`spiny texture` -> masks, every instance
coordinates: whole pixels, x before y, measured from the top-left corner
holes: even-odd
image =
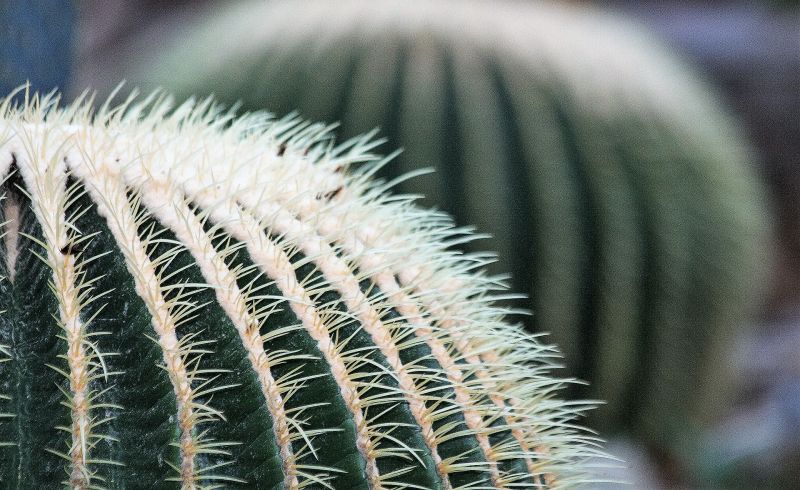
[[[0,172],[3,176],[0,306],[0,481],[4,488],[51,488],[60,481],[72,488],[211,488],[225,486],[255,488],[562,488],[587,479],[587,460],[600,455],[594,439],[572,424],[588,404],[556,399],[563,382],[550,376],[555,351],[503,320],[505,310],[492,305],[506,286],[481,271],[485,258],[451,252],[446,246],[465,237],[444,215],[415,207],[412,197],[387,194],[388,186],[370,177],[385,161],[370,153],[375,144],[366,137],[333,146],[326,126],[257,115],[236,118],[207,101],[173,107],[155,94],[141,102],[92,110],[90,101],[58,109],[56,97],[27,97],[24,106],[0,105]]]
[[[675,61],[644,32],[595,10],[536,2],[373,0],[334,2],[248,1],[209,16],[207,23],[181,32],[160,57],[141,68],[138,82],[156,83],[184,93],[214,93],[228,101],[241,100],[245,109],[268,107],[279,112],[295,110],[316,120],[341,121],[340,134],[348,137],[376,127],[404,152],[384,169],[392,177],[431,164],[437,172],[400,183],[401,190],[421,194],[454,215],[459,226],[472,224],[491,235],[500,260],[492,271],[514,270],[513,289],[529,294],[533,331],[547,331],[563,350],[572,375],[591,381],[591,396],[609,401],[599,412],[602,426],[633,429],[657,442],[673,441],[726,406],[728,345],[747,316],[758,280],[765,223],[762,197],[742,138],[695,75]],[[466,247],[476,251],[483,243]]]

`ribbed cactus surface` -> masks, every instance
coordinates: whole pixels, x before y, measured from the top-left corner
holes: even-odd
[[[295,110],[316,120],[341,121],[340,134],[347,137],[375,128],[404,153],[385,166],[385,175],[396,176],[427,165],[436,173],[401,182],[401,190],[422,194],[432,203],[454,215],[459,226],[474,224],[493,241],[467,245],[473,251],[489,245],[500,253],[494,272],[512,269],[514,289],[529,294],[533,330],[550,332],[563,350],[572,374],[592,381],[592,395],[609,401],[601,410],[604,425],[633,428],[661,442],[703,422],[725,405],[727,347],[746,317],[758,280],[764,222],[763,202],[743,140],[704,85],[643,31],[594,9],[537,2],[373,0],[331,2],[245,1],[211,14],[206,24],[184,29],[173,41],[148,51],[160,54],[140,68],[137,81],[158,84],[183,93],[213,93],[229,102],[241,100],[244,109],[267,108],[282,113]]]
[[[556,399],[562,381],[550,376],[554,351],[503,320],[504,310],[492,305],[503,284],[479,271],[483,259],[450,252],[445,245],[461,236],[446,216],[416,207],[411,198],[391,195],[370,177],[380,162],[368,137],[332,147],[325,126],[255,115],[236,119],[207,102],[171,108],[158,96],[93,112],[88,101],[58,109],[56,98],[29,98],[23,106],[0,105],[0,172],[3,178],[0,302],[0,485],[4,488],[55,488],[60,481],[72,488],[431,488],[553,488],[573,485],[586,477],[584,462],[597,454],[593,439],[572,424],[587,404]]]

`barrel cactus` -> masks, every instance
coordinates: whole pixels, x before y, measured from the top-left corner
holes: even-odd
[[[261,108],[341,123],[337,133],[347,138],[374,128],[404,152],[385,166],[383,176],[395,177],[429,165],[437,172],[399,183],[401,190],[427,196],[427,202],[453,214],[458,225],[474,225],[493,236],[491,247],[500,253],[490,271],[514,270],[513,288],[530,296],[530,329],[548,333],[563,350],[572,375],[591,381],[589,394],[608,401],[599,411],[598,426],[631,430],[661,443],[704,424],[727,403],[725,365],[728,345],[747,317],[758,281],[765,219],[761,193],[745,143],[706,86],[642,30],[589,7],[528,2],[376,0],[332,2],[247,1],[223,8],[154,50],[139,46],[138,64],[127,69],[136,82],[164,86],[179,93],[213,93],[231,103],[239,100],[245,110]],[[474,252],[485,246],[482,242],[464,246]]]
[[[0,481],[4,488],[51,488],[60,481],[72,488],[380,488],[558,488],[584,481],[599,452],[595,438],[573,424],[590,403],[560,401],[557,394],[565,381],[551,376],[556,351],[504,320],[504,309],[492,304],[504,288],[501,281],[480,271],[483,258],[453,253],[446,246],[464,235],[444,215],[414,206],[412,197],[387,194],[386,185],[370,178],[383,159],[373,154],[369,137],[332,146],[327,126],[257,114],[236,118],[209,101],[170,108],[169,98],[153,95],[139,102],[94,109],[90,100],[59,108],[56,97],[27,96],[20,107],[7,98],[0,106],[0,168],[3,178],[0,302]]]

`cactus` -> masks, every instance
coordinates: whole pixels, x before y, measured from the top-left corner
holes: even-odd
[[[132,79],[186,93],[214,93],[228,102],[241,101],[243,109],[268,108],[282,114],[295,109],[314,120],[341,121],[338,135],[349,137],[378,126],[390,142],[405,151],[383,169],[392,178],[429,164],[438,172],[400,183],[400,190],[429,196],[427,201],[453,214],[458,225],[474,224],[494,237],[491,246],[499,252],[499,263],[491,271],[514,270],[513,288],[530,295],[531,329],[550,333],[563,350],[572,375],[592,381],[589,395],[609,401],[597,411],[599,427],[630,429],[662,443],[705,423],[725,405],[727,347],[746,319],[758,280],[765,223],[761,190],[751,171],[749,153],[736,129],[697,77],[638,29],[591,8],[528,2],[374,1],[244,2],[209,15],[207,23],[185,30],[134,69]],[[472,243],[466,249],[476,251],[485,245]]]
[[[169,98],[157,95],[95,110],[90,97],[59,108],[57,96],[27,96],[19,107],[9,97],[0,106],[0,172],[3,176],[0,305],[0,477],[3,488],[51,488],[58,480],[72,488],[215,488],[221,486],[256,488],[562,488],[586,480],[599,452],[595,438],[573,424],[590,403],[560,401],[556,396],[565,381],[551,376],[557,352],[504,320],[505,310],[493,304],[504,288],[501,280],[480,271],[484,258],[448,251],[447,244],[464,236],[445,215],[415,207],[410,196],[390,195],[385,184],[370,178],[384,160],[371,152],[376,143],[365,137],[334,146],[324,125],[254,114],[238,119],[209,100],[171,108]]]

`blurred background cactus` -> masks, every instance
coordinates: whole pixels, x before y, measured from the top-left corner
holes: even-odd
[[[474,224],[493,239],[465,244],[466,250],[498,250],[494,272],[512,271],[512,290],[530,295],[530,303],[512,302],[535,313],[527,321],[533,332],[548,332],[564,352],[569,374],[591,383],[581,393],[607,402],[594,416],[596,428],[630,431],[654,444],[671,447],[706,424],[729,401],[728,354],[737,330],[746,322],[763,262],[765,207],[742,136],[720,108],[707,87],[634,26],[597,11],[529,2],[416,2],[412,1],[276,2],[246,1],[212,11],[192,28],[163,43],[158,55],[126,71],[135,85],[165,86],[183,96],[212,93],[247,110],[269,109],[281,114],[294,110],[313,119],[340,123],[339,136],[353,137],[375,128],[403,152],[382,168],[385,178],[395,178],[424,166],[434,166],[436,173],[402,181],[398,190],[425,196],[425,202],[453,214],[460,225]]]
[[[370,2],[357,10],[353,1],[330,7],[319,2],[167,2],[149,0],[135,4],[119,1],[83,3],[74,91],[91,84],[106,93],[123,78],[134,84],[160,84],[183,95],[213,91],[226,102],[243,101],[243,110],[266,108],[280,114],[298,110],[305,117],[342,122],[336,133],[349,136],[376,127],[390,140],[385,151],[404,146],[404,152],[383,168],[385,178],[423,167],[436,167],[438,172],[399,183],[399,189],[426,194],[425,203],[455,212],[460,224],[475,224],[496,239],[458,245],[471,250],[500,250],[493,272],[511,272],[513,289],[532,295],[530,303],[511,302],[535,311],[526,321],[532,329],[550,331],[566,353],[569,372],[594,383],[583,391],[610,400],[591,422],[648,441],[667,479],[686,485],[701,481],[737,486],[793,481],[785,455],[800,453],[796,440],[799,375],[790,353],[797,350],[800,301],[800,185],[800,116],[800,11],[790,2],[745,2],[615,1],[610,3],[628,19],[589,7],[589,2],[406,2]],[[718,89],[748,123],[747,136],[758,144],[758,155],[751,152],[743,132],[719,105]],[[764,203],[769,198],[777,214],[775,242],[766,242]],[[700,64],[716,89],[675,56],[676,47]],[[732,397],[726,380],[727,364],[734,363],[738,396]],[[674,44],[669,48],[631,17],[637,17]],[[763,417],[770,416],[770,431],[749,431]],[[765,194],[753,170],[756,162],[770,187]],[[684,449],[695,436],[705,439],[697,453]],[[767,281],[760,280],[765,265],[771,265]],[[737,328],[761,322],[759,330]],[[757,319],[747,312],[761,305]]]

